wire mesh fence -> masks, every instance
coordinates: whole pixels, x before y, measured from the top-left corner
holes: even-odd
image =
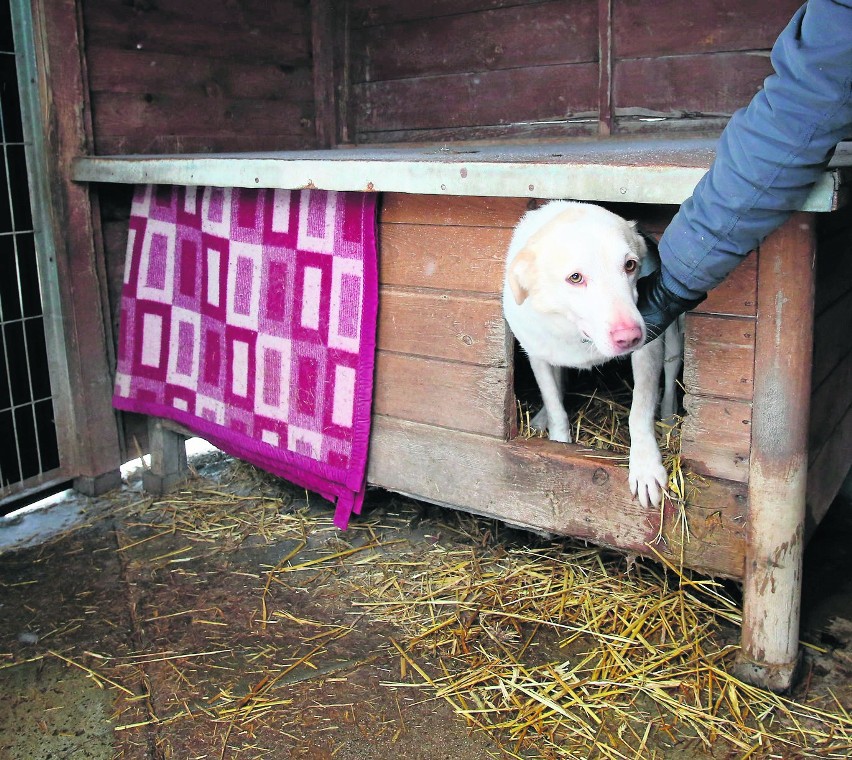
[[[18,59],[13,38],[10,0],[0,0],[0,168],[0,500],[41,481],[60,465],[45,333],[34,225],[27,168],[25,130],[18,84]]]

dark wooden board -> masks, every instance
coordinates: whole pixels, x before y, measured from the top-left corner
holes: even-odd
[[[172,95],[185,92],[189,95],[205,94],[213,96],[253,100],[287,100],[308,101],[313,97],[311,71],[307,65],[297,68],[271,63],[246,64],[240,60],[226,62],[214,57],[177,52],[168,53],[89,46],[87,53],[90,89],[94,92],[129,93],[139,94],[164,93]]]
[[[825,378],[818,384],[814,384],[811,399],[808,446],[812,458],[823,445],[834,433],[835,429],[852,404],[852,350],[845,355]]]
[[[555,2],[509,7],[474,13],[466,13],[365,28],[353,27],[351,47],[353,52],[353,81],[357,83],[503,69],[530,68],[560,64],[598,61],[597,4],[592,0],[582,0],[575,3]]]
[[[807,494],[808,514],[808,525],[810,529],[820,522],[838,493],[849,471],[852,448],[852,408],[839,418],[831,436],[823,444],[810,461],[808,472]]]
[[[380,280],[381,284],[495,294],[501,293],[505,258],[511,236],[510,229],[383,224],[380,230]]]
[[[614,54],[620,58],[653,57],[727,51],[768,50],[800,4],[799,0],[776,0],[770,3],[746,2],[739,0],[716,0],[712,2],[684,4],[681,0],[656,0],[652,3],[642,0],[613,0],[613,40]]]
[[[313,111],[312,102],[233,99],[202,93],[192,96],[186,93],[163,93],[143,95],[118,93],[95,93],[93,97],[93,110],[95,126],[101,136],[141,133],[152,134],[169,133],[218,136],[223,134],[236,136],[246,132],[273,135],[299,135],[309,132]]]
[[[570,64],[535,68],[525,68],[468,74],[456,74],[417,79],[392,81],[354,85],[353,90],[356,103],[356,124],[359,133],[503,125],[534,121],[561,120],[580,115],[597,114],[598,72],[596,64]]]
[[[500,519],[514,525],[582,538],[603,545],[643,554],[653,554],[653,548],[678,562],[681,554],[680,534],[673,524],[674,513],[666,511],[667,543],[653,544],[659,525],[659,512],[642,508],[629,495],[626,469],[584,456],[578,447],[537,439],[500,443],[488,437],[412,423],[377,415],[373,422],[368,478],[372,483],[425,500]],[[746,496],[742,485],[709,479],[695,495],[688,512],[691,540],[683,545],[684,565],[719,575],[741,578],[743,571],[743,537]]]
[[[285,2],[264,5],[259,3],[241,4],[224,2],[144,3],[131,4],[115,0],[85,0],[83,11],[87,43],[92,46],[166,53],[197,54],[229,61],[267,61],[287,65],[309,62],[310,46],[310,18],[305,3]]]
[[[421,195],[409,195],[401,193],[384,193],[382,197],[381,212],[381,224],[410,224],[456,226],[514,228],[521,217],[536,202],[518,198]]]
[[[489,366],[506,366],[508,354],[506,329],[500,300],[466,296],[448,292],[413,292],[388,287],[381,290],[378,330],[378,345],[381,350]]]
[[[291,150],[303,150],[315,147],[315,136],[310,125],[307,125],[305,131],[297,135],[277,134],[264,135],[248,133],[236,134],[232,132],[224,132],[201,135],[193,134],[153,134],[149,131],[142,134],[131,133],[99,136],[95,138],[95,151],[102,155],[141,154],[197,154],[223,152],[245,152]]]
[[[816,386],[822,383],[842,360],[852,349],[852,331],[849,326],[852,321],[852,291],[849,291],[829,306],[815,319],[814,334],[812,383]],[[852,388],[849,389],[850,396],[852,396]]]
[[[744,401],[698,396],[687,394],[683,400],[686,412],[681,429],[681,452],[686,468],[696,473],[744,483],[748,481],[749,454],[751,439],[751,404]]]
[[[835,302],[852,290],[852,256],[848,255],[852,247],[852,206],[847,206],[838,211],[818,217],[818,246],[816,262],[815,315],[819,316]]]
[[[757,254],[753,253],[744,259],[742,264],[737,267],[726,280],[708,293],[707,299],[695,309],[695,313],[727,315],[752,317],[756,314],[757,292]]]
[[[743,53],[721,53],[713,55],[687,55],[672,57],[619,60],[614,65],[613,99],[616,116],[639,110],[643,113],[669,115],[732,115],[735,110],[748,104],[772,70],[768,56]]]
[[[455,15],[523,5],[540,5],[551,0],[351,0],[352,26],[362,27]],[[572,0],[562,0],[563,6],[577,5]]]
[[[374,413],[461,431],[471,432],[502,439],[508,434],[509,424],[508,408],[511,400],[510,369],[503,367],[486,367],[454,362],[442,361],[381,351],[377,352],[374,386]]]
[[[754,346],[755,324],[754,319],[718,317],[699,314],[689,314],[684,349],[684,385],[688,393],[740,400],[750,402],[752,398],[754,374]]]

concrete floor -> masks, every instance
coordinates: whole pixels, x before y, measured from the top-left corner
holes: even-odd
[[[0,522],[0,760],[227,758],[262,758],[453,760],[556,756],[498,747],[484,732],[471,732],[444,700],[424,700],[423,694],[381,685],[400,676],[400,660],[385,643],[397,634],[386,625],[353,613],[349,588],[331,573],[316,583],[266,589],[279,612],[274,625],[258,625],[258,589],[265,569],[289,558],[309,563],[338,536],[329,530],[304,542],[297,536],[270,543],[218,527],[189,547],[181,535],[151,537],[153,525],[139,523],[131,506],[144,498],[135,480],[116,500],[91,500],[72,494],[46,511]],[[852,507],[841,497],[812,542],[805,561],[804,637],[826,649],[828,655],[808,655],[807,689],[828,683],[852,707],[852,638]],[[380,512],[384,540],[431,548],[435,541],[434,509],[409,503],[402,511],[388,507],[388,496],[378,493],[366,507]],[[257,694],[271,694],[267,667],[285,654],[295,663],[276,684],[277,710],[249,722],[228,721],[226,703],[239,713]],[[309,508],[303,492],[249,479],[235,490],[286,501],[290,510],[303,507],[330,514],[330,509],[314,499]],[[229,461],[211,454],[197,464],[211,494],[218,488]],[[654,757],[733,757],[681,747]],[[368,532],[347,536],[348,547],[370,540]],[[206,722],[185,719],[192,711],[217,718]],[[204,628],[203,651],[194,636]]]

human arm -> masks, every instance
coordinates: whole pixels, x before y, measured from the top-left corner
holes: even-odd
[[[812,0],[797,12],[774,44],[771,59],[775,71],[746,108],[735,113],[719,140],[714,163],[679,210],[659,242],[662,269],[639,283],[639,308],[647,324],[649,339],[658,336],[675,317],[696,305],[737,266],[750,251],[800,207],[831,158],[838,142],[852,133],[852,0]]]

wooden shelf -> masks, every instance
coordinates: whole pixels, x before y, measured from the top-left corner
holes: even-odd
[[[438,195],[564,198],[588,201],[678,204],[687,199],[714,159],[715,139],[665,140],[606,139],[530,143],[450,143],[443,145],[341,148],[330,150],[221,154],[142,155],[79,157],[72,162],[72,177],[75,181],[135,184],[163,184],[294,189],[308,188],[343,191],[396,192]],[[844,203],[843,184],[852,162],[852,151],[839,151],[830,169],[815,187],[801,210],[831,211]]]

